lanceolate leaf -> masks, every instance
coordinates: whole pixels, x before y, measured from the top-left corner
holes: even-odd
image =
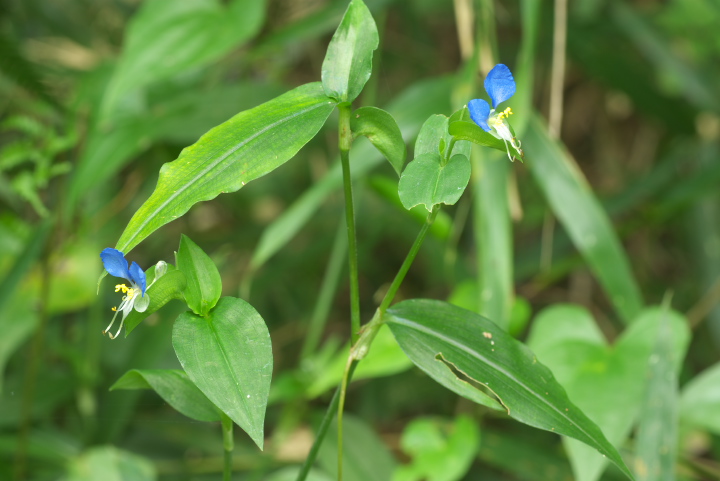
[[[358,96],[371,74],[373,51],[378,48],[379,39],[376,25],[369,10],[361,0],[352,0],[328,47],[325,59],[322,66],[322,83],[327,96],[341,102],[351,102]]]
[[[262,450],[263,444],[264,420],[272,372],[273,361],[270,337],[263,319],[251,305],[241,299],[223,297],[207,316],[203,317],[187,312],[180,315],[173,328],[173,347],[183,368],[193,382],[212,402],[245,431]]]
[[[157,187],[151,196],[137,211],[126,228],[117,244],[117,249],[126,253],[159,227],[183,215],[197,202],[213,199],[219,194],[237,191],[248,182],[272,171],[294,156],[300,148],[316,134],[336,105],[325,96],[319,83],[311,83],[299,87],[279,97],[238,115],[211,130],[191,146],[183,150],[177,160],[164,165],[161,169]]]
[[[399,303],[387,311],[386,320],[401,347],[416,365],[442,384],[460,394],[466,395],[448,383],[447,377],[438,377],[438,364],[464,378],[469,390],[473,383],[483,385],[493,392],[512,418],[529,425],[573,437],[595,448],[616,464],[628,477],[632,476],[615,448],[609,443],[600,429],[578,408],[570,402],[565,391],[548,368],[538,362],[534,355],[526,346],[509,335],[494,323],[474,313],[441,301],[425,300],[410,300]]]
[[[582,174],[558,143],[550,139],[546,128],[535,115],[530,122],[523,139],[530,161],[528,165],[536,181],[545,195],[550,205],[575,245],[597,277],[615,308],[625,322],[630,322],[637,316],[643,304],[639,288],[632,273],[629,263],[610,220],[591,190]]]
[[[164,400],[180,413],[193,419],[206,422],[220,421],[221,417],[219,411],[199,389],[191,382],[186,373],[180,370],[131,370],[126,373],[110,387],[111,391],[117,389],[152,389]]]

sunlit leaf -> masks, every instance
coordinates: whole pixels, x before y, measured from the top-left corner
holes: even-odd
[[[237,191],[248,182],[272,171],[293,157],[318,131],[334,108],[334,103],[325,96],[319,83],[311,83],[296,88],[279,97],[238,115],[211,130],[191,146],[183,150],[178,159],[161,167],[157,188],[150,197],[133,216],[118,242],[117,249],[126,253],[159,227],[183,215],[197,202],[213,199],[220,194]]]
[[[494,323],[474,313],[440,301],[426,300],[409,300],[397,304],[388,310],[386,320],[402,348],[415,364],[444,386],[466,397],[466,391],[472,389],[490,399],[478,386],[489,389],[511,417],[528,425],[578,439],[606,456],[632,479],[630,472],[615,448],[608,442],[600,428],[569,400],[567,394],[548,368],[541,364],[525,345],[511,337]],[[464,383],[466,387],[465,393],[450,381],[454,378]]]
[[[184,370],[196,386],[220,409],[246,432],[262,450],[264,442],[264,420],[272,373],[273,359],[269,333],[263,319],[251,305],[241,299],[223,297],[205,318],[189,312],[182,313],[175,323],[173,331],[173,347]]]
[[[322,82],[324,90],[327,96],[339,102],[352,102],[360,93],[371,74],[373,51],[378,48],[379,38],[374,19],[362,0],[352,0],[328,47],[327,53],[322,66]]]

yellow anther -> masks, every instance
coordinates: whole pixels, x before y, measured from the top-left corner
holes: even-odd
[[[125,284],[120,284],[115,286],[115,292],[118,292],[122,290],[123,293],[127,293],[127,292],[132,289],[128,288]]]
[[[513,114],[513,113],[510,106],[496,116],[500,119],[503,119],[508,117]]]
[[[117,311],[117,308],[116,307],[112,307],[111,310],[115,312]]]

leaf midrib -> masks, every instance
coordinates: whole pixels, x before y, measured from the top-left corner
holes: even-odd
[[[430,334],[462,350],[484,362],[503,374],[508,378],[514,381],[520,386],[568,421],[590,439],[597,444],[595,447],[606,451],[597,441],[594,437],[589,434],[566,415],[541,396],[532,391],[529,387],[509,373],[477,352],[438,332],[413,321],[393,315],[393,322],[427,334]]]
[[[261,129],[246,139],[229,150],[199,173],[194,176],[166,199],[166,200],[145,217],[145,220],[135,229],[135,233],[127,240],[123,246],[117,246],[118,249],[124,252],[128,245],[132,243],[149,223],[158,216],[160,211],[191,186],[196,181],[224,161],[231,155],[257,137],[271,129],[301,115],[303,115],[325,105],[325,99],[306,109],[296,112],[292,115],[283,118]],[[229,165],[219,171],[218,175],[228,168]]]

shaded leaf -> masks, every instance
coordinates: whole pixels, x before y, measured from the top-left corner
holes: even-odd
[[[134,369],[127,372],[111,386],[109,390],[124,389],[152,389],[164,400],[176,410],[186,416],[195,420],[211,422],[221,420],[220,412],[212,403],[190,380],[185,372],[181,370],[138,370]]]
[[[375,107],[361,107],[353,112],[350,123],[352,132],[354,136],[361,135],[367,137],[370,142],[381,152],[390,163],[398,175],[401,174],[407,154],[407,149],[400,130],[395,120],[390,114],[383,110]]]

